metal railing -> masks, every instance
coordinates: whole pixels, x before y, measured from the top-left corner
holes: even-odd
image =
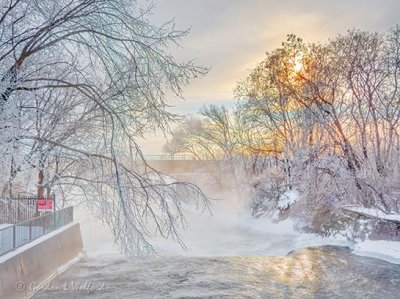
[[[37,199],[33,198],[23,197],[25,198],[0,198],[0,224],[5,223],[14,224],[23,221],[29,220],[33,218],[36,211]]]
[[[36,239],[60,228],[68,224],[73,222],[73,208],[72,206],[50,213],[48,213],[30,220],[14,224],[7,225],[3,224],[4,228],[0,228],[0,256],[5,254],[31,242]]]
[[[37,213],[38,201],[41,200],[52,200],[55,205],[55,199],[54,195],[49,197],[43,198],[39,198],[31,196],[20,196],[16,197],[0,198],[0,224],[6,223],[7,224],[15,224],[24,221],[30,220],[34,218]]]
[[[212,158],[205,155],[197,156],[196,156],[192,154],[180,154],[172,155],[166,154],[164,155],[144,155],[144,157],[145,159],[150,161],[153,160],[185,160],[212,160]]]

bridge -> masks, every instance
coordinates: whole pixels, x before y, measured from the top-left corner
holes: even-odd
[[[184,155],[148,155],[144,156],[148,165],[158,171],[166,174],[176,179],[177,181],[193,183],[199,186],[206,181],[211,181],[211,183],[219,180],[220,174],[219,169],[220,165],[219,160],[212,159],[208,157],[202,157],[186,154]]]
[[[215,171],[218,164],[217,160],[211,158],[207,156],[196,156],[192,154],[186,154],[172,155],[166,154],[164,155],[144,155],[144,157],[147,162],[149,166],[159,171],[173,176],[180,175],[186,175],[184,176],[193,175],[196,173],[203,173],[211,171]]]
[[[209,156],[203,155],[183,154],[178,154],[174,155],[168,154],[155,154],[153,155],[144,155],[144,158],[148,161],[157,160],[168,160],[172,161],[177,160],[191,160],[189,161],[198,160],[205,161],[210,160],[217,160],[215,159]],[[216,159],[220,159],[223,157],[220,157]]]

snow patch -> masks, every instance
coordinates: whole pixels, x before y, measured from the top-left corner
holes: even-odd
[[[297,190],[288,190],[281,196],[278,202],[277,206],[280,210],[284,210],[286,209],[295,203],[299,198],[299,194]]]
[[[392,263],[400,264],[400,242],[379,240],[379,241],[366,240],[362,242],[355,244],[354,248],[353,253],[358,255],[363,256],[378,258]]]
[[[344,207],[343,209],[368,215],[372,217],[389,220],[400,221],[400,216],[399,214],[391,213],[393,214],[388,214],[380,210],[376,209],[362,207],[356,206],[346,206],[348,207]]]

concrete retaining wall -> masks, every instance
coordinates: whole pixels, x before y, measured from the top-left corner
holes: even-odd
[[[33,290],[52,276],[57,273],[59,268],[78,257],[81,251],[83,246],[79,223],[73,223],[40,238],[27,245],[23,246],[12,252],[0,257],[0,299],[15,299],[24,298],[31,294]]]

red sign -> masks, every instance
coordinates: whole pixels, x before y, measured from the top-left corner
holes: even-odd
[[[37,202],[37,208],[39,212],[43,212],[54,211],[54,203],[52,199],[38,199]]]

